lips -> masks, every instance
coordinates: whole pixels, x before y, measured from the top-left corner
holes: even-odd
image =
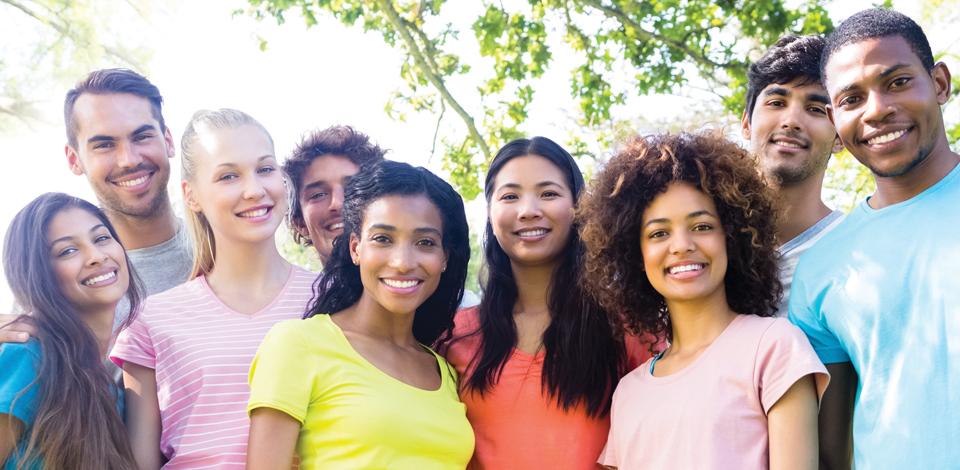
[[[543,237],[552,230],[542,227],[533,227],[531,228],[526,228],[514,231],[513,233],[522,239],[538,239]]]
[[[332,232],[338,231],[342,231],[344,226],[342,220],[337,220],[337,221],[330,223],[329,223],[324,226],[325,230]]]
[[[912,128],[912,127],[895,130],[885,130],[872,133],[864,138],[862,141],[871,146],[887,144],[900,138],[907,134]]]
[[[413,278],[394,278],[381,278],[380,280],[387,288],[389,290],[397,294],[409,294],[415,292],[423,284],[424,280]]]
[[[112,176],[107,180],[113,185],[128,189],[139,187],[147,183],[159,169],[154,165],[140,165],[133,169],[127,170]]]
[[[805,149],[809,147],[809,143],[805,139],[801,139],[793,137],[782,135],[774,135],[770,140],[770,142],[783,147],[790,148],[801,149]]]
[[[259,206],[252,208],[236,213],[237,217],[253,219],[260,218],[265,216],[272,210],[272,206]]]
[[[81,284],[88,287],[98,287],[111,284],[117,279],[117,269],[111,269],[111,270],[93,275],[81,281]]]

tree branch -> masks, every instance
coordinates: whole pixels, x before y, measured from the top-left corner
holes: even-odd
[[[391,0],[377,0],[377,3],[386,15],[392,25],[400,35],[417,66],[420,70],[440,93],[443,99],[450,105],[466,124],[470,136],[476,143],[481,150],[486,161],[491,160],[491,152],[484,139],[477,128],[474,120],[454,98],[438,73],[431,68],[421,49],[416,42],[407,26],[394,7]]]

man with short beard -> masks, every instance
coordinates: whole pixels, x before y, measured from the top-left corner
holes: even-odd
[[[832,376],[819,412],[821,468],[851,468],[851,454],[856,468],[955,469],[960,461],[960,319],[960,210],[960,155],[950,150],[941,108],[951,96],[951,75],[944,62],[935,62],[928,40],[920,27],[908,17],[890,10],[872,8],[850,16],[827,39],[821,61],[822,79],[830,98],[830,116],[845,147],[875,176],[876,192],[852,210],[845,220],[805,254],[798,265],[789,306],[789,319],[802,329]]]
[[[64,104],[67,143],[65,153],[69,168],[75,175],[85,175],[93,188],[101,207],[114,226],[131,262],[142,281],[148,295],[164,291],[187,280],[192,262],[191,240],[182,222],[174,215],[167,189],[170,172],[170,160],[176,155],[172,135],[162,116],[162,98],[158,89],[143,76],[127,69],[105,69],[94,71],[67,93]],[[17,316],[0,314],[0,343],[8,341],[25,342],[32,328],[21,323],[3,326]],[[129,306],[125,297],[118,306],[116,324],[125,322]]]
[[[789,35],[778,40],[748,71],[747,105],[742,117],[742,136],[749,141],[769,184],[777,191],[783,214],[776,227],[781,257],[780,277],[784,290],[777,314],[785,317],[793,275],[801,254],[812,246],[843,219],[843,213],[828,208],[821,198],[822,185],[829,157],[843,148],[827,113],[829,99],[820,77],[819,60],[824,44],[823,37]]]

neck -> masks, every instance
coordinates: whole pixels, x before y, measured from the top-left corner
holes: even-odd
[[[151,247],[171,239],[175,234],[179,223],[173,213],[170,203],[166,201],[163,207],[154,216],[147,218],[133,217],[110,210],[104,210],[126,249],[131,250]]]
[[[115,314],[116,303],[111,308],[85,314],[82,320],[93,333],[98,345],[99,350],[101,357],[106,357],[107,354],[114,338],[113,326]]]
[[[216,240],[217,252],[213,270],[206,276],[208,284],[215,288],[222,286],[229,286],[230,290],[237,290],[237,286],[248,286],[252,289],[261,289],[265,286],[275,286],[286,281],[291,265],[279,254],[273,237],[258,243],[238,243],[220,237]]]
[[[352,306],[340,312],[336,316],[340,325],[369,337],[404,347],[420,348],[413,332],[413,326],[415,311],[400,314],[386,310],[371,296],[365,290],[358,301]]]
[[[670,347],[674,353],[699,350],[711,344],[733,320],[737,314],[731,310],[726,300],[725,291],[721,288],[718,292],[706,299],[683,302],[668,301],[667,305],[672,327],[672,339]]]
[[[825,172],[821,172],[797,184],[786,186],[774,187],[780,199],[783,212],[777,224],[777,233],[778,243],[783,244],[791,240],[830,214],[831,210],[821,199],[822,186]]]
[[[523,266],[515,263],[511,263],[517,290],[517,300],[515,306],[515,313],[545,313],[549,308],[548,294],[554,272],[556,267],[556,263],[533,266]]]
[[[955,168],[960,160],[960,156],[950,150],[944,134],[940,139],[928,156],[919,164],[904,175],[889,177],[875,176],[877,191],[867,202],[873,209],[879,209],[908,200],[918,195],[941,180]]]

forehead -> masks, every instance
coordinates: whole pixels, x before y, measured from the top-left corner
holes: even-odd
[[[154,125],[159,131],[159,123],[153,115],[150,102],[145,98],[126,93],[112,94],[102,94],[84,93],[77,98],[73,108],[73,117],[77,127],[78,135],[103,135],[114,136],[125,135],[146,124]]]
[[[68,236],[81,236],[89,233],[92,228],[103,223],[97,217],[86,210],[74,207],[58,212],[51,220],[47,230],[47,239],[51,241]]]
[[[346,177],[352,176],[359,171],[359,167],[348,158],[344,156],[327,154],[316,157],[307,167],[300,180],[306,185],[314,183],[327,183],[340,182]]]
[[[396,227],[398,231],[410,231],[422,228],[430,228],[440,231],[442,227],[442,218],[439,210],[430,199],[423,195],[411,195],[407,196],[393,195],[380,198],[370,203],[365,210],[362,224],[365,230],[373,225],[380,224]]]
[[[268,135],[258,126],[247,124],[233,128],[215,129],[200,132],[198,137],[199,147],[207,158],[200,158],[199,162],[207,162],[217,165],[227,163],[239,164],[256,162],[263,156],[273,156],[273,145]]]
[[[567,187],[566,178],[563,171],[556,165],[545,157],[531,154],[513,158],[503,165],[494,180],[494,189],[506,184],[534,185],[546,181],[551,181]]]
[[[684,182],[676,182],[669,184],[666,190],[655,197],[644,211],[642,221],[658,218],[685,218],[689,213],[706,210],[712,214],[717,214],[715,203],[711,197],[691,184]]]
[[[841,90],[865,84],[880,78],[881,73],[896,65],[908,65],[912,67],[923,68],[921,61],[905,39],[900,36],[888,36],[879,38],[872,38],[846,44],[831,54],[824,68],[824,78],[828,90],[832,96]]]

